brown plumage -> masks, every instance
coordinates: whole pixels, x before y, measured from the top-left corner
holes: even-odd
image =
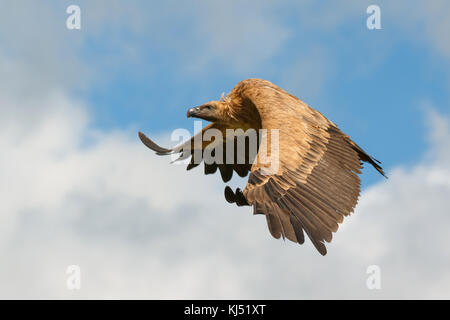
[[[355,209],[360,191],[360,180],[358,176],[362,167],[362,161],[370,163],[380,174],[385,175],[377,160],[370,156],[319,112],[309,106],[299,99],[268,81],[260,79],[246,79],[237,84],[229,94],[218,101],[211,101],[199,107],[188,109],[188,117],[196,117],[213,122],[196,135],[203,135],[209,129],[217,129],[228,139],[236,141],[237,137],[228,135],[226,129],[258,129],[278,130],[278,168],[269,174],[265,170],[269,165],[260,159],[262,145],[270,157],[272,143],[270,133],[258,136],[258,155],[250,154],[249,139],[245,139],[245,147],[241,149],[234,148],[234,162],[218,161],[204,164],[205,174],[212,174],[219,170],[224,182],[230,181],[234,170],[242,178],[250,172],[249,179],[243,192],[238,188],[235,193],[227,186],[225,190],[225,197],[228,202],[240,205],[252,205],[254,214],[265,214],[270,234],[276,238],[282,237],[303,244],[305,232],[322,255],[326,254],[325,242],[332,241],[332,233],[337,231],[339,223]],[[160,147],[139,131],[139,137],[145,145],[160,155],[180,153],[180,160],[198,152],[196,157],[192,156],[188,169],[198,166],[206,152],[222,150],[224,161],[226,157],[225,140],[214,143],[193,138],[177,147],[170,149]],[[245,161],[237,163],[237,156],[244,153]]]

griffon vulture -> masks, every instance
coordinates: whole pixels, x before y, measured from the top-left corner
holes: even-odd
[[[249,138],[242,149],[235,146],[234,161],[225,161],[205,162],[205,174],[213,174],[218,168],[224,182],[230,181],[234,170],[239,176],[244,177],[250,172],[247,185],[243,191],[238,188],[234,193],[228,185],[225,189],[225,197],[228,202],[241,205],[253,206],[253,214],[265,214],[270,234],[276,238],[283,237],[300,244],[304,244],[304,231],[318,251],[324,256],[327,252],[324,242],[332,241],[332,233],[338,231],[338,224],[353,211],[357,203],[360,190],[360,175],[363,162],[369,162],[380,174],[385,175],[377,160],[373,158],[319,112],[296,97],[270,82],[262,79],[249,79],[239,82],[227,96],[188,110],[186,115],[212,122],[190,140],[172,149],[161,148],[139,131],[139,136],[142,142],[159,155],[181,154],[180,159],[185,159],[199,151],[200,157],[192,156],[187,171],[199,165],[208,147],[213,155],[220,147],[225,160],[226,154],[225,142],[238,138],[227,136],[227,129],[253,129],[260,132],[264,129],[277,131],[277,163],[276,170],[264,171],[268,164],[262,162],[259,156],[263,145],[267,154],[272,155],[273,138],[270,133],[258,135],[258,154],[249,155]],[[210,129],[219,130],[225,137],[221,140],[200,138]],[[244,154],[245,161],[236,162],[236,156]]]

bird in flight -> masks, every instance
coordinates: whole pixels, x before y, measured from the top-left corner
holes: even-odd
[[[225,189],[225,197],[228,202],[235,203],[239,206],[252,206],[254,214],[264,214],[272,237],[287,239],[300,244],[304,244],[305,232],[317,250],[324,256],[327,251],[324,243],[332,241],[332,234],[338,230],[338,224],[353,211],[357,203],[360,191],[360,175],[363,162],[368,162],[381,174],[386,177],[379,161],[370,156],[335,125],[318,111],[309,106],[298,98],[270,82],[262,79],[247,79],[238,83],[227,96],[215,101],[211,101],[187,111],[187,116],[201,119],[212,122],[189,140],[171,149],[161,148],[140,131],[138,135],[144,144],[159,155],[180,154],[179,161],[192,156],[186,170],[194,168],[204,161],[204,174],[213,174],[219,169],[223,181],[228,182],[232,177],[234,170],[241,178],[249,175],[248,182],[243,191],[238,188],[234,192],[228,185]],[[256,151],[252,152],[252,140],[248,132],[259,132],[256,136]],[[233,142],[233,149],[226,146],[229,141]],[[237,143],[240,137],[244,137],[244,143]],[[207,138],[209,130],[215,133]]]

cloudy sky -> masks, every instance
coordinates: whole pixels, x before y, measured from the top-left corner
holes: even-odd
[[[28,1],[0,0],[0,146],[3,151],[0,162],[0,298],[205,298],[266,298],[270,299],[353,298],[450,298],[450,61],[450,3],[444,0],[422,1],[266,1]],[[187,173],[183,167],[169,164],[169,159],[158,158],[138,141],[136,132],[142,130],[160,142],[169,145],[172,130],[183,127],[193,132],[193,123],[184,116],[187,108],[220,97],[221,92],[229,92],[238,81],[255,76],[274,82],[321,111],[368,152],[381,160],[390,178],[386,181],[368,166],[363,173],[363,192],[354,214],[346,219],[322,258],[308,241],[302,246],[271,238],[264,217],[251,215],[252,210],[229,205],[223,198],[223,184],[217,176],[203,176],[200,169]],[[66,29],[66,8],[73,3],[81,7],[81,30]],[[380,5],[382,30],[367,30],[367,8],[371,4]],[[69,265],[79,265],[81,272],[81,289],[68,290],[66,272]],[[379,266],[381,289],[368,290],[368,266]],[[244,187],[245,178],[232,181]]]

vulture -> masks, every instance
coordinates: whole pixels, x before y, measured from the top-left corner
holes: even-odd
[[[216,101],[210,101],[200,106],[188,109],[187,116],[212,122],[189,140],[171,149],[161,147],[139,131],[139,137],[144,144],[159,155],[180,154],[179,160],[188,160],[187,170],[194,168],[204,161],[204,174],[213,174],[219,169],[223,181],[228,182],[232,177],[234,171],[241,177],[249,176],[247,184],[243,191],[238,187],[234,192],[229,186],[225,187],[225,199],[240,206],[252,206],[254,214],[265,214],[269,231],[274,238],[283,238],[301,244],[305,241],[305,232],[318,252],[324,256],[327,252],[325,242],[329,243],[344,217],[352,213],[357,203],[360,191],[360,175],[363,162],[367,162],[386,178],[379,161],[369,155],[348,136],[322,114],[299,99],[271,82],[260,79],[247,79],[238,83],[230,93]],[[256,144],[251,136],[248,132],[256,132]],[[233,148],[225,147],[232,142]],[[240,138],[244,143],[236,143]],[[252,148],[252,142],[257,146]],[[215,133],[208,135],[208,131]]]

